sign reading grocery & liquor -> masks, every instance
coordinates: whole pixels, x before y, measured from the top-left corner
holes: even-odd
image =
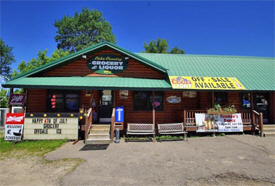
[[[87,62],[87,64],[88,68],[97,73],[102,74],[113,74],[121,72],[125,70],[128,66],[128,58],[123,57],[116,55],[110,55],[104,54],[106,55],[100,55],[90,58]]]
[[[183,76],[169,76],[170,81],[173,89],[192,89],[211,90],[245,90],[245,88],[236,78],[232,77],[201,77]]]

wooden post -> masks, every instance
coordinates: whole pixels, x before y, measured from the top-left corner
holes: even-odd
[[[261,137],[265,136],[263,134],[263,114],[261,113],[259,113],[259,124],[261,133]]]
[[[212,99],[211,97],[212,101],[211,99],[212,103],[212,107],[214,107],[215,102],[214,104],[214,92],[212,90],[212,97],[211,95]]]
[[[155,99],[155,91],[153,91],[153,96],[152,94],[153,98],[152,103],[153,101],[152,106],[153,110],[152,108],[153,112],[153,123],[156,128],[155,115],[155,109],[154,105]]]
[[[115,108],[116,104],[116,90],[114,90],[113,93],[113,108]]]
[[[25,101],[22,106],[21,113],[24,113],[25,111],[25,107],[26,99],[25,100]],[[26,90],[27,89],[23,89],[23,93],[25,94],[25,99],[26,97],[27,99]]]
[[[183,118],[184,128],[186,125],[186,110],[184,108],[183,114]]]
[[[9,113],[13,112],[12,111],[12,105],[9,105]],[[14,93],[13,92],[13,88],[10,88],[10,94]]]
[[[253,92],[250,92],[250,104],[251,110],[252,121],[252,125],[256,124],[255,123],[254,117],[252,115],[253,115],[254,105]]]

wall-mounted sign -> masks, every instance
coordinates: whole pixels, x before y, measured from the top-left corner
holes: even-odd
[[[199,114],[196,113],[195,115],[196,123],[196,132],[243,132],[243,125],[241,117],[241,114],[225,114],[217,115]]]
[[[118,107],[116,107],[115,110],[115,122],[124,122],[124,107],[122,106]]]
[[[104,74],[109,75],[121,72],[125,70],[128,66],[128,57],[123,57],[116,55],[99,55],[94,57],[93,57],[88,60],[87,63],[88,68],[95,72],[100,74]]]
[[[173,89],[194,89],[213,90],[244,90],[245,88],[236,78],[232,77],[200,77],[182,76],[169,76],[170,81]]]
[[[9,103],[9,105],[24,105],[25,101],[25,99],[26,95],[24,94],[10,94]]]
[[[128,97],[128,93],[129,95],[128,90],[120,90],[119,95],[120,99],[127,99]]]
[[[188,98],[195,98],[197,96],[197,92],[195,91],[183,91],[183,97]]]
[[[78,117],[67,117],[69,118],[61,117],[26,117],[25,120],[24,139],[29,140],[41,140],[60,139],[78,139]]]
[[[21,140],[22,138],[24,123],[24,113],[7,113],[6,117],[5,132],[5,140],[11,141],[12,140]]]
[[[167,97],[166,101],[170,103],[180,103],[181,101],[181,97],[173,96],[169,96],[171,97]]]

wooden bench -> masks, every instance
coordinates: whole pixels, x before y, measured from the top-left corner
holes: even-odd
[[[158,134],[160,135],[167,134],[165,135],[174,134],[183,134],[184,136],[183,140],[188,141],[188,140],[187,136],[188,132],[184,131],[184,124],[182,123],[166,123],[164,124],[158,124]],[[160,136],[160,140],[161,142],[161,138]]]
[[[136,123],[128,123],[127,126],[126,138],[126,142],[130,141],[129,140],[129,134],[132,135],[153,135],[153,140],[155,143],[155,129],[154,124],[150,124]]]

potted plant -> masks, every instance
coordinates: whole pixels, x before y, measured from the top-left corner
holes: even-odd
[[[211,108],[207,110],[207,114],[217,115],[220,114],[233,114],[237,112],[237,110],[236,110],[234,105],[228,106],[230,107],[223,108],[218,104],[217,104],[213,107],[215,108]]]

